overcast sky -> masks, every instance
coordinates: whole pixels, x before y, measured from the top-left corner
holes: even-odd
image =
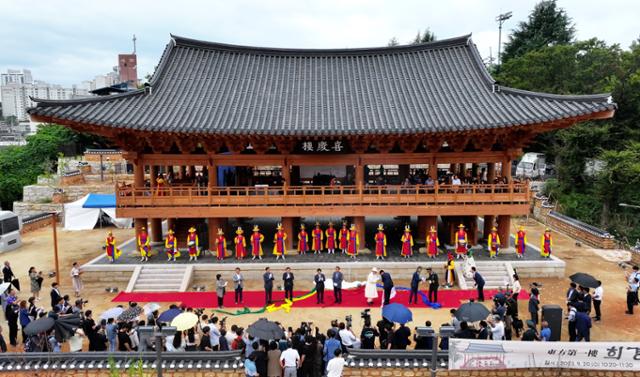
[[[443,0],[242,0],[201,1],[129,0],[0,0],[0,73],[9,68],[30,68],[35,79],[69,85],[106,73],[117,63],[117,53],[130,53],[133,49],[131,38],[134,33],[137,37],[138,77],[152,72],[171,33],[192,38],[244,45],[309,48],[369,47],[385,45],[394,36],[403,44],[413,39],[417,32],[428,27],[441,39],[472,33],[482,56],[488,57],[491,48],[494,58],[497,54],[498,30],[495,15],[511,10],[514,17],[506,22],[503,31],[503,41],[511,29],[526,18],[537,1],[531,0]],[[618,43],[625,48],[640,35],[640,0],[559,0],[559,5],[566,10],[576,25],[578,39],[597,37],[611,43]]]

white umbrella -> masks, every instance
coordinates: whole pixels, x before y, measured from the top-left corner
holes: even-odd
[[[143,308],[145,315],[148,315],[157,310],[160,309],[161,306],[157,303],[148,303],[144,305]]]
[[[115,307],[104,312],[100,315],[100,319],[107,319],[112,318],[116,319],[125,310],[121,307]]]
[[[0,294],[4,293],[6,291],[11,287],[11,283],[9,282],[5,282],[1,284],[0,285]]]
[[[180,314],[173,319],[171,323],[171,326],[176,328],[177,331],[184,331],[189,329],[195,326],[198,321],[198,316],[193,313],[189,312],[185,312]]]

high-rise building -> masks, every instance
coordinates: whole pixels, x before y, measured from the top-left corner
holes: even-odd
[[[6,73],[0,74],[0,86],[11,84],[32,84],[33,82],[32,76],[30,70],[24,69],[22,71],[18,70],[8,69]]]
[[[135,87],[138,85],[137,68],[137,56],[135,53],[131,54],[118,54],[118,63],[120,82],[125,82],[131,87]]]

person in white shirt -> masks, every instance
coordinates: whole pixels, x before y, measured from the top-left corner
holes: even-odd
[[[339,326],[339,332],[338,332],[342,345],[347,348],[354,348],[354,346],[357,340],[357,338],[350,329],[346,328],[346,327],[345,323],[340,323]]]
[[[491,327],[492,337],[493,340],[504,340],[505,333],[505,329],[504,324],[500,319],[500,316],[496,315],[495,315],[492,321],[491,319],[489,323]]]
[[[213,351],[217,351],[219,350],[220,342],[220,338],[221,334],[217,324],[218,324],[218,318],[214,316],[211,320],[209,325],[210,331],[210,344]]]
[[[592,299],[595,311],[595,315],[594,320],[596,321],[600,321],[601,319],[601,305],[603,293],[602,281],[598,281],[598,287],[596,287],[592,295]]]
[[[513,299],[517,302],[519,293],[520,293],[521,289],[521,285],[519,281],[519,278],[517,274],[513,274],[513,280],[514,280],[512,288],[512,295]]]
[[[345,363],[345,361],[341,354],[341,350],[339,348],[334,351],[334,357],[328,362],[327,367],[327,377],[342,377],[343,370]]]
[[[300,357],[298,351],[292,348],[290,342],[287,349],[281,354],[280,359],[280,364],[284,371],[283,377],[297,377],[297,370],[300,364]]]

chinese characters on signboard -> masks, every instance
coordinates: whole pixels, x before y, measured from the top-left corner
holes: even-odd
[[[339,140],[329,141],[320,140],[322,141],[303,141],[301,145],[302,151],[307,152],[314,152],[318,153],[329,152],[342,152],[345,148],[343,141]]]
[[[558,368],[612,370],[640,370],[640,347],[639,343],[579,342],[527,342],[525,346],[522,342],[496,341],[487,341],[460,339],[451,339],[449,351],[449,369],[501,369],[524,368]]]

